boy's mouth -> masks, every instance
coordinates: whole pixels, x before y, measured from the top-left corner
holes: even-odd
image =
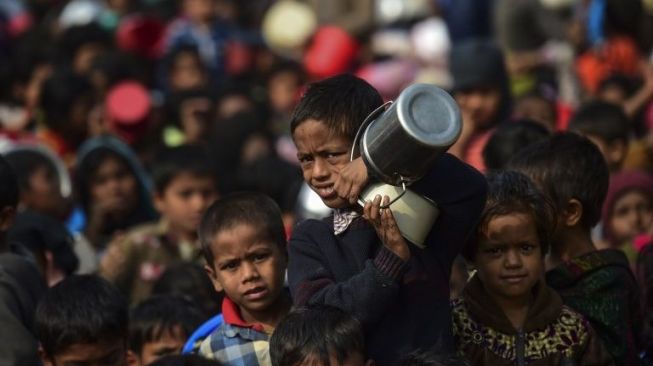
[[[335,191],[332,184],[328,186],[321,187],[315,186],[314,187],[315,190],[322,199],[326,199],[331,198],[335,193]]]
[[[501,276],[500,278],[504,281],[508,283],[513,284],[519,283],[526,279],[529,276],[526,274],[522,274],[520,275],[511,275]]]
[[[259,300],[263,298],[267,295],[269,291],[268,291],[267,287],[263,286],[259,286],[246,291],[245,291],[243,295],[246,300],[253,301]]]

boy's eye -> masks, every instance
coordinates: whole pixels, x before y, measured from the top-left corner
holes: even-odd
[[[521,247],[521,251],[524,253],[531,253],[535,248],[535,246],[531,244],[522,244]]]
[[[236,261],[232,261],[224,264],[220,267],[221,270],[230,271],[232,271],[238,268],[238,264]]]
[[[253,259],[255,262],[259,262],[263,261],[269,257],[271,255],[268,253],[256,253],[253,255]]]
[[[301,164],[305,164],[310,162],[314,159],[311,156],[307,155],[300,155],[302,156],[298,156],[298,160]]]
[[[502,248],[489,248],[485,250],[485,253],[489,254],[491,256],[496,256],[494,257],[501,255],[502,251],[503,252]]]

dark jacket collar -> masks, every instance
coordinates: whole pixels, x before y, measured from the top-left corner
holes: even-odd
[[[615,249],[605,249],[591,252],[565,262],[550,270],[546,274],[546,280],[549,285],[557,289],[564,288],[571,286],[590,274],[596,271],[609,266],[620,266],[629,269],[629,263],[626,256],[621,250]]]
[[[476,274],[468,283],[463,292],[463,297],[467,308],[471,316],[479,322],[505,334],[515,334],[518,332],[506,316],[503,311],[486,290],[479,278]],[[529,332],[534,330],[543,328],[557,319],[562,309],[563,302],[557,293],[546,285],[542,279],[532,288],[533,294],[532,299],[523,329],[524,332]]]

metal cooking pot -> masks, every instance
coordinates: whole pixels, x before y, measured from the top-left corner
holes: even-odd
[[[361,133],[359,150],[367,166],[373,170],[372,174],[384,182],[393,185],[411,184],[425,175],[436,158],[446,151],[459,138],[462,128],[462,122],[459,109],[453,98],[445,91],[433,85],[425,84],[413,84],[402,91],[394,104],[387,103],[371,114],[362,125],[354,141],[355,145]],[[383,110],[389,104],[388,109]]]

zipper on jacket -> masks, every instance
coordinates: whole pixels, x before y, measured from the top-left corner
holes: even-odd
[[[519,329],[516,336],[515,346],[516,352],[516,357],[517,365],[520,366],[524,366],[526,365],[525,360],[525,337],[524,333],[522,329]]]

